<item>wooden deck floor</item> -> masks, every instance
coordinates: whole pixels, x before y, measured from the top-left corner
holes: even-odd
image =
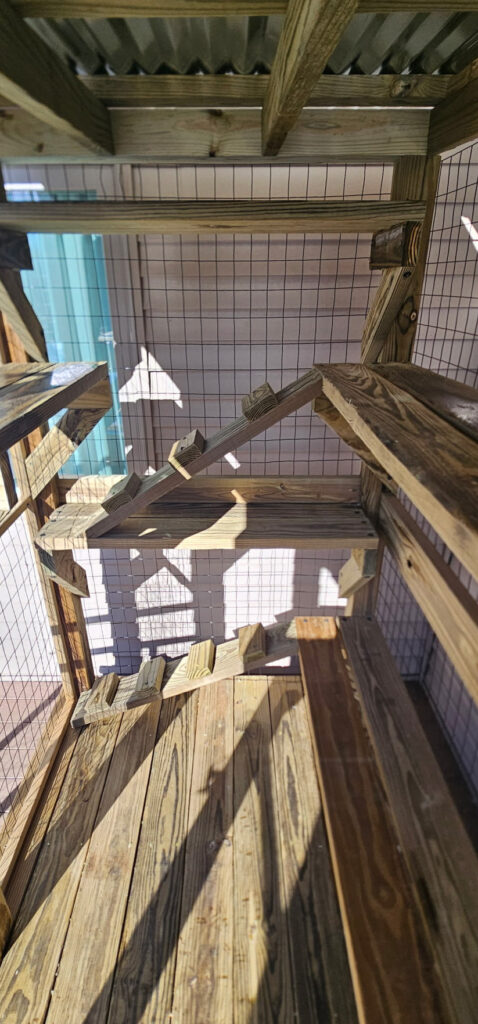
[[[59,1024],[136,1024],[146,1022],[185,1024],[257,1024],[302,1022],[355,1024],[357,1017],[321,807],[301,678],[246,677],[230,680],[148,707],[66,737],[55,774],[46,792],[7,893],[16,921],[0,970],[0,1022]],[[38,839],[46,819],[50,820],[44,840]]]

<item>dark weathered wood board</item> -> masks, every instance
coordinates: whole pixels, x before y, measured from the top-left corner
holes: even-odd
[[[413,396],[441,417],[478,442],[478,390],[457,380],[439,374],[414,364],[388,363],[375,366],[375,370],[380,376]]]

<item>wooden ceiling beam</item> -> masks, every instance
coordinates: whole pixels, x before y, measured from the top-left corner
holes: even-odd
[[[288,0],[12,0],[12,4],[24,17],[67,18],[86,18],[91,19],[132,17],[166,18],[230,16],[267,16],[286,13]],[[357,8],[360,13],[390,14],[407,12],[418,13],[434,13],[439,10],[454,12],[474,11],[478,9],[478,0],[411,0],[358,0]]]
[[[0,204],[0,226],[39,233],[61,233],[66,231],[76,233],[128,234],[183,233],[201,234],[314,232],[321,233],[356,232],[372,232],[380,227],[391,226],[400,216],[421,219],[426,211],[423,203],[392,203],[386,200],[301,201],[295,200],[281,200],[190,201],[119,200],[115,201],[57,202],[52,203],[20,202]]]
[[[278,44],[263,105],[262,132],[262,153],[267,156],[277,155],[287,135],[294,127],[306,102],[342,35],[357,9],[357,0],[289,0],[284,23]]]
[[[87,91],[74,74],[27,24],[7,0],[2,0],[0,7],[0,94],[51,127],[71,136],[96,153],[111,152],[113,145],[108,112],[100,100]]]

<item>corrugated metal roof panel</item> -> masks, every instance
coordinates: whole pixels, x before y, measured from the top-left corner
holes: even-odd
[[[283,20],[280,16],[265,17],[192,18],[176,19],[139,19],[61,20],[31,19],[30,24],[60,55],[80,72],[92,74],[106,72],[121,74],[140,72],[151,74],[162,72],[186,74],[200,71],[215,74],[227,71],[245,74],[270,70]],[[478,13],[458,14],[406,14],[387,15],[359,14],[351,22],[329,62],[328,70],[337,74],[348,73],[374,74],[382,71],[405,73],[457,72],[478,55]]]

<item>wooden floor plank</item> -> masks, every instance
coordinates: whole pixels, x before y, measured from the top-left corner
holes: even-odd
[[[276,816],[279,832],[284,875],[286,912],[290,941],[297,1019],[302,1024],[332,1024],[337,1021],[352,1024],[357,1021],[355,1002],[327,839],[301,678],[269,677],[269,687],[276,786],[277,794]]]
[[[169,1021],[172,1005],[185,853],[196,724],[198,693],[190,693],[162,703],[158,734],[152,761],[133,876],[112,991],[108,1020],[109,1024],[156,1024]]]
[[[427,740],[405,687],[378,626],[364,619],[355,618],[343,622],[342,629],[359,696],[381,768],[403,849],[422,902],[422,910],[432,950],[440,970],[455,1022],[465,1024],[473,1020],[478,1004],[478,860]]]
[[[181,911],[180,937],[178,941],[172,1019],[195,1024],[212,1021],[216,1024],[232,1024],[234,1017],[233,992],[233,917],[232,909],[233,867],[232,825],[233,815],[233,684],[232,680],[224,680],[215,687],[200,691],[196,737]]]
[[[34,1020],[43,1021],[47,1010],[71,912],[73,906],[119,725],[119,720],[85,730],[79,738],[32,877],[12,932],[9,947],[0,966],[0,990],[2,994],[2,1024],[30,1024]]]
[[[274,810],[276,800],[267,678],[245,676],[234,679],[234,726],[236,741],[234,755],[234,993],[235,1020],[252,1024],[289,1024],[294,1018],[293,982],[286,917],[284,910],[284,887],[280,846]]]
[[[299,655],[317,756],[317,764],[340,904],[354,986],[360,1024],[436,1024],[448,1020],[438,977],[434,974],[419,922],[410,884],[373,753],[349,679],[334,619],[309,617],[296,619],[299,643]]]
[[[104,1021],[106,1017],[134,863],[144,801],[161,705],[157,704],[133,712],[122,719],[84,866],[51,998],[46,1024],[84,1024]]]

